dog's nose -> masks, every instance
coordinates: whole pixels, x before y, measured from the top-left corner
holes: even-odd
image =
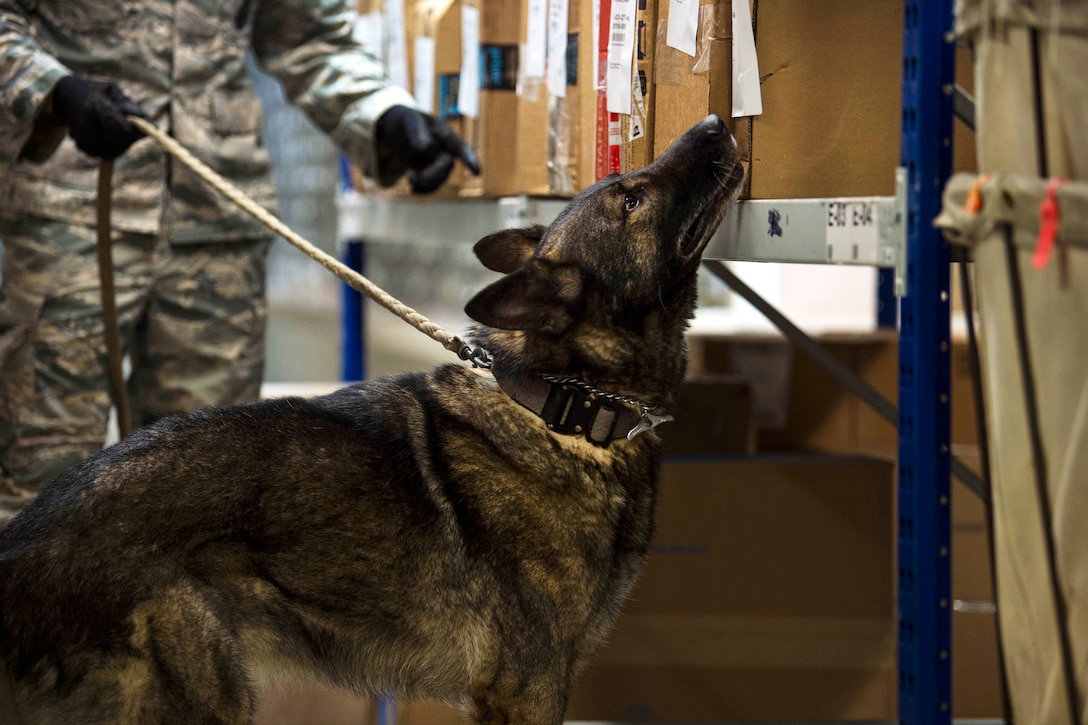
[[[703,124],[711,134],[723,134],[727,133],[727,129],[723,120],[716,114],[711,114],[704,120]]]

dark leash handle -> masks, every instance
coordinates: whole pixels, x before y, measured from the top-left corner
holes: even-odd
[[[131,432],[131,417],[123,371],[123,356],[114,283],[111,243],[111,199],[113,162],[106,160],[99,165],[97,193],[97,255],[101,295],[102,316],[107,356],[107,367],[111,400],[116,410],[120,438],[126,438]]]

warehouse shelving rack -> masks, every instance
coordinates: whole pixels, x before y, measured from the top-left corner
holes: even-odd
[[[930,222],[939,213],[942,189],[951,171],[955,49],[952,0],[904,0],[901,163],[894,197],[759,201],[742,201],[729,213],[704,255],[713,270],[744,295],[719,260],[771,261],[877,266],[892,280],[899,299],[899,408],[871,393],[861,381],[830,371],[898,426],[897,572],[899,721],[904,725],[941,725],[951,720],[950,476],[953,470],[977,490],[978,482],[950,456],[950,361],[949,248]],[[390,200],[347,193],[340,201],[340,237],[347,265],[362,270],[366,242],[408,243],[421,240],[470,244],[497,229],[552,221],[567,202],[560,200],[515,197],[498,200]],[[343,324],[344,380],[364,379],[362,299],[345,287]],[[818,356],[815,344],[783,319],[786,336]],[[772,317],[775,311],[757,298],[750,300]],[[843,219],[854,219],[845,231],[835,225]],[[773,218],[776,234],[768,234],[768,221]]]
[[[908,178],[906,293],[900,300],[899,346],[898,499],[898,686],[900,722],[906,725],[951,722],[950,467],[950,249],[931,222],[940,211],[942,190],[951,172],[955,50],[951,0],[905,0],[905,16],[901,154]]]

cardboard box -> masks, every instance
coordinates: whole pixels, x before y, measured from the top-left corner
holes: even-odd
[[[732,104],[732,36],[731,3],[727,0],[700,0],[696,58],[690,56],[666,44],[670,2],[661,2],[655,40],[655,78],[656,82],[654,156],[660,156],[673,142],[694,125],[712,113],[719,115],[735,133],[747,132],[747,126],[738,127],[733,121],[731,112]],[[745,147],[738,136],[740,149]]]
[[[654,147],[653,143],[656,109],[655,105],[656,85],[654,76],[657,18],[659,8],[669,4],[665,2],[658,3],[654,0],[638,0],[636,7],[635,80],[632,85],[633,98],[632,105],[633,114],[621,116],[621,173],[626,173],[650,164],[654,157]]]
[[[901,3],[893,1],[813,3],[802,0],[753,0],[752,5],[764,113],[754,117],[732,120],[731,3],[727,0],[702,0],[700,30],[709,54],[707,75],[697,79],[692,69],[694,59],[664,47],[664,34],[660,32],[655,153],[660,154],[681,133],[712,111],[733,125],[743,155],[750,160],[748,186],[743,196],[750,198],[793,198],[894,195],[894,170],[899,164],[903,17]]]
[[[749,195],[753,198],[801,198],[813,196],[850,196],[895,195],[894,172],[900,161],[903,4],[894,0],[873,0],[861,4],[852,2],[814,3],[796,0],[756,0],[756,44],[759,54],[764,113],[752,119],[750,134],[752,171]]]
[[[528,78],[521,67],[529,33],[540,33],[545,29],[529,27],[530,20],[525,3],[493,2],[482,5],[481,40],[482,67],[478,147],[483,174],[471,191],[461,194],[499,197],[521,194],[570,197],[593,182],[592,142],[587,153],[583,149],[583,130],[592,133],[592,121],[587,126],[582,115],[586,106],[592,111],[596,96],[592,86],[595,69],[592,43],[585,42],[592,24],[592,5],[570,4],[568,23],[566,88],[563,97],[550,93],[545,78]]]
[[[953,173],[977,173],[978,167],[975,131],[958,118],[954,121],[953,130]],[[956,47],[956,59],[955,82],[973,97],[975,92],[974,73],[974,51],[969,45],[961,44]],[[952,303],[957,303],[955,296]]]
[[[553,159],[559,178],[552,182],[552,189],[564,196],[574,195],[596,182],[596,136],[598,55],[596,50],[593,2],[571,2],[570,7],[570,32],[568,38],[568,84],[563,117],[570,126],[569,145],[564,156]]]
[[[836,381],[821,365],[796,350],[781,336],[703,336],[690,339],[692,375],[742,374],[750,381],[758,421],[779,420],[779,425],[761,425],[758,435],[759,451],[812,451],[863,454],[894,460],[898,452],[898,434],[895,426]],[[854,335],[814,335],[826,350],[894,404],[898,397],[898,339],[893,330]],[[954,336],[950,353],[950,423],[953,451],[959,456],[977,456],[977,431],[969,350],[966,339]],[[776,350],[789,363],[784,371],[765,364],[750,372],[739,363],[752,350],[763,350],[761,360],[770,359]],[[782,409],[767,411],[768,400]]]
[[[546,191],[551,196],[571,197],[594,181],[584,171],[588,159],[583,158],[583,135],[592,135],[592,127],[584,126],[583,117],[587,107],[592,110],[595,99],[592,30],[592,4],[572,2],[568,6],[568,24],[566,66],[566,87],[562,97],[549,93],[546,135],[548,185]],[[592,169],[592,154],[587,164]]]
[[[685,381],[680,390],[673,420],[656,429],[664,443],[664,453],[668,456],[751,454],[756,452],[756,429],[751,389],[747,380],[738,375],[726,376],[696,376]]]
[[[859,452],[892,460],[896,456],[897,438],[894,426],[886,422],[834,379],[824,368],[797,350],[781,336],[745,336],[711,337],[692,338],[692,374],[730,374],[743,376],[751,386],[758,424],[757,445],[761,452],[813,451],[855,454]],[[820,336],[816,338],[833,356],[894,401],[896,394],[898,368],[894,332],[852,336]]]
[[[410,54],[415,97],[425,108],[430,107],[435,115],[447,123],[451,129],[477,150],[481,144],[479,119],[461,114],[459,91],[462,62],[462,19],[465,6],[480,10],[480,0],[416,0],[411,7],[412,19],[409,43],[413,49]],[[479,196],[482,192],[482,180],[468,172],[462,164],[457,163],[445,184],[436,192],[435,196]],[[420,54],[419,38],[433,40],[433,59]],[[429,101],[423,93],[430,84]]]
[[[953,714],[958,718],[1001,717],[1001,679],[992,606],[994,595],[986,506],[976,494],[954,480],[951,490],[951,589],[956,610],[953,616]],[[828,373],[798,351],[791,352],[789,370],[768,376],[775,366],[764,363],[755,369],[764,376],[748,376],[758,411],[761,398],[759,385],[768,386],[776,397],[784,392],[784,424],[775,429],[761,429],[757,440],[762,451],[800,449],[866,453],[894,462],[898,443],[896,428],[833,380]],[[896,400],[898,380],[898,342],[893,332],[873,335],[821,339],[830,352],[890,400]],[[966,339],[954,336],[951,351],[951,434],[954,453],[977,473],[980,465],[969,352]],[[756,359],[766,361],[774,350],[791,351],[785,339],[703,340],[694,341],[696,370],[716,372],[737,372],[736,362],[763,351]]]
[[[573,186],[576,194],[596,182],[596,126],[598,95],[597,82],[599,55],[594,37],[596,32],[593,2],[577,2],[572,4],[571,23],[577,25],[577,56],[575,86],[567,89],[576,97],[570,107],[570,114],[576,129],[574,144]]]
[[[956,718],[984,718],[999,719],[1003,717],[1003,685],[998,652],[996,610],[987,509],[983,501],[964,486],[953,485],[951,491],[951,586],[953,601],[952,648],[953,710]],[[975,473],[980,471],[978,454],[968,454],[961,457]]]
[[[953,714],[956,719],[983,719],[999,721],[1003,718],[1003,685],[999,662],[996,634],[996,617],[993,612],[980,608],[975,610],[954,611],[952,617],[952,664]]]
[[[546,142],[548,98],[543,80],[532,80],[531,93],[523,93],[524,81],[518,77],[528,20],[525,3],[487,2],[482,7],[481,40],[482,68],[480,102],[480,143],[477,149],[482,169],[480,192],[486,196],[505,196],[526,193],[544,194],[548,191],[547,152]]]
[[[718,722],[755,720],[894,719],[896,702],[892,464],[854,457],[801,456],[707,461],[665,460],[659,494],[657,528],[649,560],[610,638],[575,689],[566,719],[629,722]]]

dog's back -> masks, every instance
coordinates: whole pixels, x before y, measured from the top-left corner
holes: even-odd
[[[314,400],[285,399],[211,410],[161,421],[62,474],[0,534],[0,704],[6,691],[24,725],[83,723],[249,723],[257,687],[272,681],[311,680],[361,693],[435,697],[465,704],[480,722],[561,722],[572,681],[604,639],[644,559],[651,536],[659,444],[653,434],[626,436],[649,426],[672,404],[684,370],[683,332],[693,311],[698,258],[738,181],[727,136],[716,118],[691,131],[664,159],[640,173],[604,181],[576,199],[552,227],[498,233],[477,245],[482,261],[507,275],[472,300],[466,309],[482,324],[475,337],[495,355],[494,377],[455,365],[354,386]]]
[[[493,383],[454,365],[428,376],[415,376],[341,391],[318,401],[279,400],[165,421],[69,471],[0,536],[6,570],[0,578],[5,658],[20,683],[20,706],[44,722],[78,722],[79,713],[103,711],[102,693],[124,691],[134,711],[117,722],[198,722],[197,713],[211,722],[246,722],[253,705],[252,679],[321,681],[373,693],[395,690],[459,700],[470,677],[499,656],[494,634],[536,607],[545,622],[562,610],[583,629],[592,618],[613,614],[640,558],[615,571],[585,571],[598,560],[644,550],[649,534],[645,518],[619,532],[598,527],[599,521],[624,519],[632,485],[649,491],[654,460],[648,451],[616,458],[633,469],[618,477],[614,462],[586,461],[582,451],[554,449],[545,430],[525,435],[525,411],[507,402]],[[512,628],[505,643],[523,654],[555,646],[548,635]],[[601,588],[575,597],[551,577],[568,566]],[[542,566],[541,576],[512,587],[499,573],[523,564]],[[577,559],[570,551],[596,548],[593,559]],[[154,702],[164,691],[184,705]],[[171,691],[185,681],[184,698]]]

